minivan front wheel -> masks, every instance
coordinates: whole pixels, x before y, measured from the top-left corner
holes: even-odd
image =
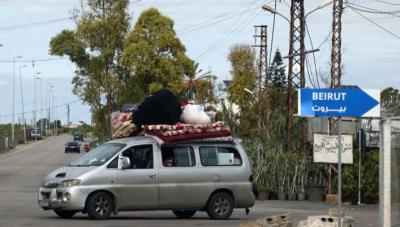
[[[173,214],[177,217],[183,219],[187,219],[192,217],[196,212],[196,210],[172,210]]]
[[[108,194],[104,192],[97,192],[89,197],[89,198],[86,205],[86,210],[90,218],[98,220],[101,219],[106,219],[110,217],[111,213],[113,210],[113,201],[109,194]]]
[[[233,211],[233,199],[228,193],[222,192],[216,192],[210,199],[207,205],[207,209],[206,210],[209,217],[213,219],[226,219],[230,217]]]

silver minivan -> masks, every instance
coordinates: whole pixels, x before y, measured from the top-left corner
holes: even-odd
[[[211,219],[225,219],[230,217],[234,208],[248,208],[254,206],[255,198],[252,189],[252,181],[253,177],[249,160],[243,148],[237,140],[221,142],[193,142],[166,144],[153,137],[147,136],[140,136],[114,140],[97,147],[77,160],[66,166],[56,170],[47,175],[41,184],[38,195],[39,206],[45,210],[53,210],[59,217],[68,218],[79,212],[87,213],[92,219],[108,219],[112,213],[117,214],[121,211],[154,210],[171,210],[179,218],[190,218],[198,211],[206,211]]]

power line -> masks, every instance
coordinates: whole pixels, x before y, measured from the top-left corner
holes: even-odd
[[[218,42],[215,43],[199,55],[196,59],[198,59],[202,57],[206,54],[210,54],[214,52],[227,43],[239,33],[245,26],[256,18],[260,13],[259,11],[258,13],[254,14],[249,14],[247,18],[244,20],[237,26],[232,30],[230,34],[227,35],[222,39]]]
[[[309,63],[308,56],[305,56],[305,60],[307,71],[306,69],[308,77],[311,84],[315,89],[317,87],[313,78],[313,77],[310,64]]]
[[[82,102],[82,100],[77,100],[73,101],[57,105],[56,105],[51,108],[57,108],[62,107],[69,104],[73,104],[75,103]],[[3,115],[0,115],[0,118],[4,118],[14,116],[11,114],[7,114]],[[48,108],[44,108],[40,109],[37,109],[36,112],[38,112],[48,110]],[[25,111],[24,114],[34,113],[36,111],[32,110],[30,111]],[[15,113],[15,115],[20,115],[23,113]]]
[[[255,0],[246,6],[242,6],[226,12],[221,14],[217,16],[212,17],[204,21],[203,21],[196,25],[199,26],[203,24],[206,24],[214,20],[228,15],[236,11],[243,9],[248,8],[252,5],[261,0]],[[192,24],[191,26],[190,24],[189,26],[187,26],[178,31],[179,32],[184,32],[185,30],[189,30],[193,28]]]
[[[270,67],[271,63],[272,54],[273,46],[274,37],[275,29],[275,25],[276,15],[274,12],[273,17],[273,22],[271,36],[270,50],[269,55],[268,68]],[[276,10],[277,2],[277,0],[275,0],[274,3],[274,10]]]
[[[40,59],[24,60],[15,60],[16,63],[20,62],[21,63],[26,62],[24,63],[37,62],[54,61],[57,60],[64,60],[68,58],[63,57],[61,58],[54,58]],[[12,60],[0,60],[0,63],[11,63],[15,61]]]
[[[22,29],[32,27],[45,25],[53,23],[56,23],[61,21],[70,20],[74,18],[75,17],[63,17],[65,18],[60,18],[56,19],[43,21],[39,22],[30,23],[17,25],[2,27],[0,27],[0,31],[9,30]]]
[[[364,15],[357,10],[350,6],[348,7],[355,12],[368,21],[373,24],[380,28],[384,31],[398,39],[400,39],[400,36],[387,29],[380,25],[375,22]]]
[[[240,22],[240,18],[243,18],[241,17],[247,14],[242,14],[237,20],[233,22],[223,35],[214,43],[201,53],[198,55],[196,59],[197,59],[203,56],[207,53],[215,49],[229,37],[239,28],[241,24]],[[244,21],[245,21],[248,19],[247,17]],[[248,14],[251,15],[253,14]],[[243,20],[242,22],[243,24]]]
[[[258,6],[245,10],[241,12],[225,18],[212,22],[202,25],[189,29],[185,30],[181,30],[176,33],[180,35],[181,35],[189,33],[203,28],[217,24],[235,17],[240,16],[244,13],[246,13],[254,10],[260,7],[261,6]]]
[[[393,3],[380,0],[374,0],[374,1],[386,4],[391,5],[400,5],[399,3]]]
[[[312,52],[313,58],[314,67],[315,71],[315,75],[318,85],[319,88],[319,79],[318,72],[316,64],[315,52]],[[308,36],[311,46],[311,50],[315,50],[314,49],[313,41],[312,41],[310,32],[306,22],[304,22],[305,24],[305,26]],[[307,61],[307,58],[306,59]]]
[[[361,11],[361,12],[377,14],[384,14],[393,16],[398,17],[400,17],[400,16],[396,14],[400,13],[400,10],[390,11],[384,11],[378,10],[368,7],[353,3],[348,3],[348,6],[351,7],[355,8],[357,10]],[[358,8],[359,7],[361,8]]]

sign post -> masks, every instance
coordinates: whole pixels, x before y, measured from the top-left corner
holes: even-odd
[[[341,159],[342,155],[341,148],[341,142],[342,140],[340,127],[341,121],[341,117],[338,117],[337,127],[338,131],[338,212],[339,216],[338,221],[338,226],[341,227],[342,225],[342,220],[341,222],[342,214],[342,197],[341,199],[342,191],[341,193],[342,185],[342,164]]]
[[[341,197],[342,191],[342,148],[342,140],[340,127],[341,123],[341,117],[380,117],[380,90],[365,90],[357,88],[318,89],[305,88],[299,90],[298,99],[298,115],[305,117],[338,117],[338,212],[339,216],[338,221],[340,227],[342,223],[342,201]]]

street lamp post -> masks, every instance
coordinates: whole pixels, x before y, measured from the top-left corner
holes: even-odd
[[[269,12],[273,14],[276,14],[280,16],[284,19],[290,24],[290,20],[285,16],[278,11],[272,7],[266,4],[265,4],[261,6],[262,9]],[[308,18],[306,17],[308,16],[316,11],[317,11],[324,8],[329,5],[334,1],[330,0],[329,1],[308,12],[309,13],[305,14],[304,19]]]
[[[19,74],[20,84],[21,100],[22,117],[23,126],[24,134],[24,144],[26,144],[26,123],[24,109],[23,93],[22,78],[21,74],[21,69],[26,67],[26,65],[21,65],[23,66],[19,66]]]
[[[12,141],[13,147],[15,144],[15,127],[14,123],[15,113],[15,62],[17,58],[22,58],[22,56],[14,56],[13,59],[13,78],[12,99]]]
[[[40,83],[39,87],[40,91],[40,134],[42,138],[43,135],[43,105],[42,101],[43,103],[42,94],[42,78],[38,77],[40,78],[38,78]]]
[[[48,126],[50,133],[51,136],[52,134],[51,124],[52,114],[52,98],[53,90],[54,86],[50,84],[49,90],[48,105],[48,111],[49,121]]]
[[[53,98],[53,116],[54,120],[53,118],[54,130],[54,135],[57,136],[57,98],[55,94],[55,93],[54,91]]]
[[[34,132],[37,133],[37,103],[36,86],[36,80],[41,78],[35,76],[41,74],[41,72],[36,72],[34,75],[34,99],[35,97],[34,106]],[[35,137],[35,140],[37,140],[37,137]]]

